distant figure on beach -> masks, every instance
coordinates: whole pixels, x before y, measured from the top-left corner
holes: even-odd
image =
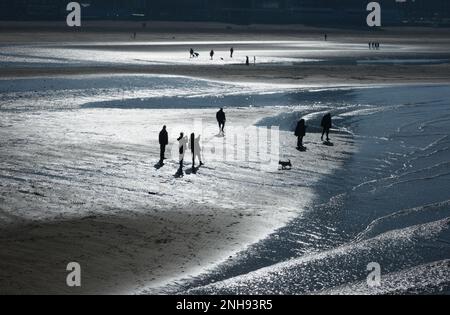
[[[211,60],[213,60],[215,52],[213,51],[215,50],[211,50],[210,53]]]
[[[233,58],[234,53],[234,49],[232,46],[230,49],[230,58]]]
[[[328,35],[326,33],[324,36],[324,40],[327,41],[328,37]]]
[[[330,113],[327,113],[323,118],[321,123],[321,127],[323,128],[321,139],[323,142],[323,138],[326,133],[326,140],[327,142],[330,141],[329,134],[332,127],[332,117]]]
[[[222,108],[217,112],[216,117],[217,121],[219,125],[219,134],[224,135],[224,131],[226,120],[226,116],[224,110],[223,112],[223,108]]]
[[[135,31],[132,36],[133,39],[136,39],[137,35],[137,34]]]
[[[304,149],[303,143],[303,139],[306,134],[306,128],[305,121],[306,120],[302,119],[298,122],[295,132],[295,137],[296,135],[298,140],[297,143],[297,150],[301,150]]]
[[[254,64],[256,67],[256,56],[254,56]]]
[[[203,164],[201,156],[200,138],[200,134],[196,139],[195,134],[196,133],[192,133],[190,137],[190,148],[192,155],[192,169],[194,174],[196,172],[195,163],[196,158],[198,158],[199,162],[199,165],[202,166]]]
[[[163,128],[159,134],[160,153],[160,160],[159,164],[162,165],[164,164],[165,157],[165,153],[166,147],[168,144],[168,133],[166,129],[166,126],[163,126]]]
[[[194,58],[195,57],[195,53],[192,47],[190,50],[190,58]]]
[[[249,60],[249,56],[246,56],[246,66],[249,66],[250,64]]]
[[[183,132],[181,132],[179,137],[177,140],[179,143],[179,158],[180,166],[177,174],[180,176],[184,175],[183,174],[183,170],[184,156],[188,141],[187,137],[185,137]]]

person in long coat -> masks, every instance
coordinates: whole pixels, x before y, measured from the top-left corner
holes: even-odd
[[[327,113],[323,118],[321,123],[321,127],[323,128],[321,139],[323,142],[323,138],[326,133],[326,141],[330,141],[329,134],[332,127],[332,117],[330,113]]]
[[[305,120],[303,119],[301,119],[297,124],[295,132],[295,136],[297,137],[297,149],[301,150],[300,149],[304,148],[303,145],[303,139],[306,134],[306,129]]]

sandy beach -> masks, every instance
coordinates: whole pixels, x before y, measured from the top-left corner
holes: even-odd
[[[98,294],[205,293],[252,294],[257,285],[263,294],[336,293],[352,291],[377,294],[394,291],[366,292],[362,283],[367,262],[381,259],[390,275],[391,289],[405,273],[411,279],[404,292],[415,289],[448,290],[450,281],[448,273],[448,246],[444,242],[430,250],[426,245],[448,237],[449,195],[443,187],[448,187],[448,100],[450,64],[450,30],[394,29],[378,33],[293,27],[240,26],[154,23],[139,31],[136,41],[129,34],[139,26],[129,23],[109,25],[89,24],[84,32],[69,32],[55,24],[0,24],[0,103],[0,294]],[[188,155],[184,178],[175,178],[178,162],[176,139],[181,131],[201,133],[206,160],[196,175],[192,173]],[[158,134],[163,124],[169,126],[170,154],[163,168],[155,167],[159,156]],[[320,119],[328,111],[336,118],[330,147],[320,141]],[[66,264],[75,261],[82,266],[82,288],[69,288],[66,284]],[[307,120],[306,152],[297,152],[293,128],[300,117]],[[228,116],[226,138],[219,137],[214,113],[224,106]],[[276,141],[280,148],[261,161],[265,148],[257,146],[264,140],[270,146]],[[238,140],[243,127],[246,132],[258,132],[258,141]],[[288,171],[279,169],[278,160],[291,160],[294,169]],[[377,51],[368,49],[367,41],[379,40],[383,47]],[[191,46],[202,53],[197,60],[190,60],[188,51]],[[280,129],[277,138],[265,138],[273,125]],[[256,65],[244,66],[245,56],[256,56]],[[403,254],[397,265],[392,263],[393,250]],[[215,48],[216,58],[211,62],[206,52]],[[435,188],[415,199],[431,182]],[[343,276],[337,277],[325,265],[333,266]],[[257,152],[257,160],[238,159]],[[396,219],[409,209],[406,215],[408,224]],[[228,56],[231,45],[237,51],[234,59]],[[227,142],[228,151],[216,153]],[[323,270],[317,281],[313,270]],[[322,39],[324,31],[330,36],[326,43]],[[435,111],[429,116],[424,104]],[[426,205],[433,205],[430,217]]]
[[[260,25],[242,26],[219,24],[152,22],[143,29],[140,23],[122,22],[87,22],[80,31],[74,31],[59,23],[3,22],[0,26],[5,31],[0,34],[0,43],[4,46],[10,44],[18,49],[10,53],[6,50],[1,54],[12,62],[0,68],[0,76],[8,77],[107,74],[169,74],[217,80],[306,85],[326,85],[394,83],[448,82],[450,41],[450,31],[446,29],[408,28],[388,28],[381,31],[359,31],[348,29],[324,29],[293,25],[281,26],[268,26]],[[245,67],[245,56],[257,57],[257,67]],[[191,47],[201,53],[199,60],[190,60],[188,52]],[[368,42],[381,42],[381,50],[369,50]],[[21,54],[36,57],[36,62],[29,59],[23,64]],[[236,52],[234,59],[228,57],[230,47],[235,48]],[[217,57],[210,63],[209,52],[213,48]],[[330,37],[327,42],[322,41],[325,33]],[[136,40],[130,37],[134,31],[138,34]]]

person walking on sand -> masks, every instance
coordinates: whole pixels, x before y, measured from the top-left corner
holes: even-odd
[[[166,126],[163,126],[163,128],[159,134],[160,153],[160,160],[159,164],[162,165],[164,164],[165,157],[165,153],[166,147],[168,144],[168,133],[166,129]]]
[[[178,172],[179,176],[183,175],[183,170],[184,156],[186,149],[188,141],[187,137],[185,137],[183,132],[181,132],[179,137],[177,140],[179,143],[179,158],[180,166]]]
[[[246,56],[246,66],[249,66],[250,65],[249,56]]]
[[[321,126],[323,129],[321,138],[322,142],[325,134],[326,134],[326,141],[329,142],[330,140],[329,136],[330,130],[332,127],[332,117],[330,113],[327,113],[323,118],[321,122]]]
[[[234,49],[232,46],[230,49],[230,58],[233,58],[234,53]]]
[[[219,125],[219,134],[224,135],[224,131],[226,120],[226,116],[224,110],[223,112],[223,108],[222,108],[217,112],[216,117],[217,121]]]
[[[328,37],[328,35],[326,33],[324,36],[324,40],[327,41]]]
[[[191,48],[190,51],[190,58],[194,58],[195,56],[193,48]]]
[[[304,149],[303,143],[303,139],[306,134],[306,128],[305,121],[306,120],[302,119],[298,122],[295,132],[295,137],[296,135],[298,140],[297,143],[297,150],[301,150]]]
[[[211,50],[210,53],[211,60],[213,60],[215,52],[213,51],[215,50]]]

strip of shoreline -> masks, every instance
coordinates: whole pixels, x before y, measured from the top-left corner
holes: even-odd
[[[89,75],[96,74],[111,75],[146,74],[183,76],[222,81],[235,81],[263,83],[310,85],[322,85],[331,86],[336,85],[387,84],[387,82],[395,84],[422,83],[449,83],[450,64],[438,65],[401,66],[381,65],[339,66],[283,66],[261,65],[249,68],[242,66],[176,66],[158,65],[146,66],[125,66],[57,68],[0,68],[0,75],[4,78],[31,78],[35,77]]]

